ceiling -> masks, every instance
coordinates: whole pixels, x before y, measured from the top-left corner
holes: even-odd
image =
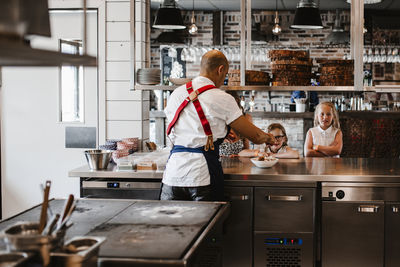
[[[177,5],[182,9],[187,10],[192,10],[194,1],[194,9],[197,10],[240,10],[240,0],[176,0]],[[346,0],[314,0],[317,4],[319,1],[319,6],[321,10],[333,10],[337,8],[344,9],[350,9],[350,4],[347,3]],[[365,9],[390,10],[400,10],[400,0],[383,0],[381,4],[365,5]],[[252,0],[252,9],[269,10],[275,10],[275,0]],[[278,10],[294,10],[299,0],[278,0]],[[162,0],[151,0],[151,9],[158,9],[159,5]]]

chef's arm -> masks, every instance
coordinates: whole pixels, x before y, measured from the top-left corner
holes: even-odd
[[[229,126],[242,136],[247,138],[251,141],[256,144],[262,144],[264,143],[269,144],[273,144],[275,143],[275,139],[272,134],[266,133],[257,127],[247,119],[243,116],[240,116],[240,117],[232,122]]]

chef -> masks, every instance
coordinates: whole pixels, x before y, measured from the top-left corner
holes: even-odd
[[[223,200],[223,173],[219,158],[219,146],[227,135],[230,127],[242,136],[247,138],[256,144],[274,144],[275,140],[272,135],[264,132],[247,120],[233,97],[222,90],[218,89],[223,83],[229,68],[228,62],[223,53],[217,50],[211,50],[202,56],[200,69],[200,75],[185,85],[181,86],[174,90],[169,99],[165,111],[169,124],[167,134],[173,146],[163,177],[160,200],[179,200],[216,201]]]

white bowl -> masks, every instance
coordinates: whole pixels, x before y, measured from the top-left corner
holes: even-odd
[[[277,163],[279,161],[278,158],[272,159],[274,160],[269,160],[259,161],[258,158],[250,158],[251,162],[256,166],[260,168],[267,168],[271,167]]]
[[[182,85],[187,83],[191,81],[194,78],[174,78],[170,77],[168,78],[170,82],[171,82],[175,85]]]

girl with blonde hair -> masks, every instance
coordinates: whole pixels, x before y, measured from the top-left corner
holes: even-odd
[[[334,105],[330,102],[321,102],[316,108],[314,115],[314,127],[308,130],[304,147],[304,153],[306,157],[339,157],[342,150],[343,145],[342,136],[342,132],[340,129],[339,115]]]

